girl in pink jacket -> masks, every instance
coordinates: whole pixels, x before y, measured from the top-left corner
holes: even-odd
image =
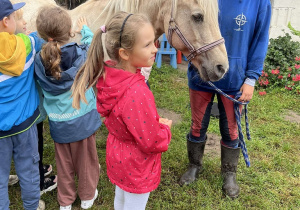
[[[107,140],[106,156],[107,172],[109,178],[112,183],[116,185],[114,207],[116,210],[123,209],[145,209],[150,192],[157,188],[160,182],[161,168],[161,153],[167,151],[171,138],[171,133],[170,128],[172,124],[171,120],[160,118],[157,112],[154,97],[152,93],[144,81],[146,79],[141,74],[138,67],[149,67],[153,65],[155,56],[157,50],[154,44],[155,37],[153,28],[146,16],[134,14],[134,15],[123,12],[119,12],[110,20],[106,26],[102,26],[94,35],[87,60],[77,75],[73,87],[73,106],[78,109],[80,100],[86,101],[84,93],[97,82],[96,86],[98,90],[97,99],[97,107],[98,111],[105,119],[105,124],[109,132]],[[110,61],[104,62],[104,55],[102,43],[102,34],[106,34],[104,41]]]

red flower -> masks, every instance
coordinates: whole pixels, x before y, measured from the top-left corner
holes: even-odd
[[[292,90],[292,88],[287,86],[285,86],[285,89],[290,90]]]
[[[296,74],[296,76],[291,79],[294,81],[300,81],[300,74]]]
[[[284,76],[280,75],[279,74],[278,79],[282,79],[283,77]]]
[[[268,79],[266,79],[264,84],[266,85],[270,84],[269,83]]]
[[[289,77],[292,75],[288,74],[288,78]]]
[[[260,90],[259,95],[264,96],[262,95],[266,95],[266,91],[261,91]]]
[[[300,65],[295,64],[295,69],[299,69],[300,67]]]
[[[292,71],[291,67],[289,67],[288,70],[291,71]]]
[[[274,69],[270,72],[275,75],[276,75],[280,73],[280,71],[278,69],[274,70]]]

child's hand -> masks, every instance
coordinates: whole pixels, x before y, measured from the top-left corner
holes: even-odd
[[[166,124],[163,122],[165,122],[169,119],[163,118],[159,118],[159,123]]]
[[[159,123],[165,124],[165,125],[169,126],[170,129],[172,125],[172,120],[167,119],[163,118],[159,118]]]
[[[83,25],[87,25],[88,26],[87,22],[86,17],[80,17],[77,21],[77,30],[74,32],[79,33],[80,33],[81,29],[82,31]]]
[[[169,126],[170,130],[172,126],[172,120],[168,120],[165,124],[165,125]]]

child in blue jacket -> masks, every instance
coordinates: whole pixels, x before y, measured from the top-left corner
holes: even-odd
[[[255,82],[261,74],[265,57],[267,52],[268,42],[268,37],[271,14],[271,5],[269,0],[258,0],[254,1],[236,0],[219,0],[219,21],[221,33],[224,38],[229,62],[229,70],[221,80],[214,82],[214,85],[233,98],[239,91],[243,93],[238,101],[249,102],[253,95]],[[221,95],[217,94],[215,90],[206,83],[202,81],[196,68],[191,62],[188,68],[188,78],[192,116],[192,123],[189,134],[187,136],[187,143],[188,155],[190,163],[188,170],[181,178],[180,184],[189,184],[194,181],[199,174],[203,171],[202,161],[205,144],[207,139],[206,134],[210,118],[210,114],[215,94],[218,100],[218,106],[220,113],[221,151],[221,160],[223,180],[223,190],[225,194],[232,198],[236,198],[239,194],[239,187],[236,182],[236,173],[240,151],[239,139],[237,129],[237,124],[234,113],[233,102]]]
[[[86,209],[91,207],[98,195],[97,185],[99,178],[99,164],[96,143],[95,133],[101,124],[100,116],[96,109],[96,99],[93,89],[89,89],[86,93],[86,97],[88,104],[81,102],[81,108],[77,110],[72,107],[71,88],[77,73],[87,56],[88,45],[78,45],[75,43],[68,43],[72,36],[71,31],[72,22],[70,17],[66,11],[58,7],[44,7],[39,13],[37,17],[37,30],[39,34],[46,42],[41,51],[37,54],[35,62],[35,72],[37,80],[43,90],[44,98],[43,104],[48,116],[51,136],[55,143],[55,152],[58,180],[57,188],[58,192],[57,197],[61,210],[72,209],[72,203],[76,200],[77,194],[76,190],[75,175],[78,177],[78,194],[81,200],[81,208]]]
[[[43,106],[43,100],[42,91],[38,84],[36,85],[39,95],[39,102],[40,100],[39,107],[40,117],[38,118],[36,122],[38,135],[38,148],[40,159],[39,163],[40,185],[41,195],[46,192],[51,191],[56,188],[57,184],[57,176],[53,176],[47,177],[52,171],[52,165],[43,165],[43,144],[44,146],[43,132],[44,128],[43,123],[47,116]],[[25,21],[23,16],[24,12],[23,7],[15,12],[16,27],[16,31],[15,34],[23,33],[24,34],[30,34],[27,29],[27,22]],[[10,175],[9,180],[9,185],[11,185],[18,182],[18,176],[14,175]],[[13,3],[19,3],[19,0],[9,0]]]
[[[38,38],[36,32],[28,36],[22,34],[14,35],[16,28],[15,11],[23,7],[26,3],[20,3],[12,5],[9,0],[1,0],[0,5],[0,100],[0,155],[1,159],[0,170],[0,209],[9,209],[8,186],[8,182],[12,157],[13,157],[16,171],[20,181],[22,198],[24,209],[36,210],[39,206],[40,188],[39,170],[38,165],[39,161],[37,131],[35,123],[39,116],[39,109],[38,111],[39,99],[34,80],[34,67],[33,63],[36,52],[40,50],[42,41]]]

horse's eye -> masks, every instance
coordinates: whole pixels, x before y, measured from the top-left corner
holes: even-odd
[[[194,21],[197,22],[203,22],[204,18],[204,16],[202,14],[198,13],[192,15]]]

